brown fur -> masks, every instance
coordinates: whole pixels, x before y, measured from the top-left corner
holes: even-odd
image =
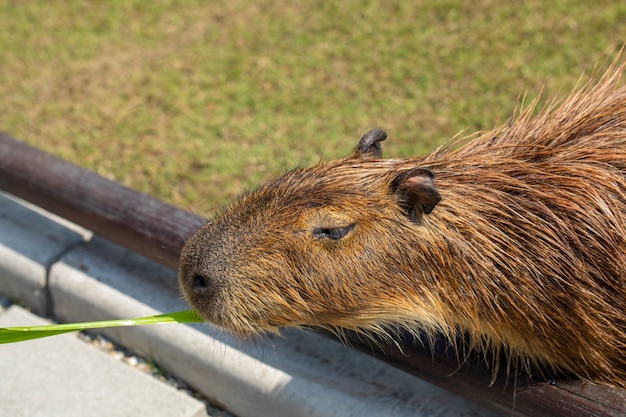
[[[558,106],[551,106],[532,117],[532,108],[521,113],[506,126],[459,145],[442,148],[424,157],[399,160],[380,159],[380,138],[364,144],[346,158],[287,173],[246,196],[211,221],[186,243],[181,260],[180,283],[187,301],[208,320],[240,335],[274,332],[280,327],[308,325],[386,334],[396,328],[418,329],[433,337],[441,333],[453,342],[460,335],[468,335],[473,348],[493,355],[495,362],[502,353],[517,364],[539,365],[571,373],[580,378],[626,388],[626,88],[618,88],[622,67],[610,70],[597,85],[588,84]]]

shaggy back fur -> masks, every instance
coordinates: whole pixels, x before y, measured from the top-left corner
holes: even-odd
[[[626,88],[618,88],[623,66],[611,69],[597,84],[588,84],[571,95],[561,106],[553,105],[535,115],[532,107],[512,119],[506,126],[460,144],[442,148],[424,157],[399,160],[381,159],[380,144],[386,135],[377,129],[365,135],[351,156],[312,167],[294,170],[248,194],[210,222],[188,241],[181,258],[180,284],[187,301],[207,319],[239,335],[278,331],[278,327],[307,325],[387,334],[400,327],[433,336],[443,335],[453,342],[461,335],[469,337],[471,348],[490,354],[496,363],[502,353],[516,366],[540,366],[571,373],[580,378],[626,388]]]

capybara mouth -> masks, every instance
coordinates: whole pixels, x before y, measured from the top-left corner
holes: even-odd
[[[234,289],[225,284],[217,285],[214,280],[209,280],[197,274],[188,274],[181,269],[180,278],[184,298],[191,307],[208,322],[241,338],[246,338],[265,333],[278,333],[280,324],[274,325],[269,323],[264,313],[258,308],[258,304],[249,301],[249,298],[236,296]],[[284,325],[290,324],[283,320],[278,321]]]

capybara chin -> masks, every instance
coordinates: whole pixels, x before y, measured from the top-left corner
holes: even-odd
[[[364,135],[351,155],[338,160],[293,170],[241,198],[198,231],[185,245],[181,257],[179,279],[186,301],[206,319],[240,336],[276,331],[282,326],[314,326],[334,330],[341,328],[376,334],[392,333],[400,328],[433,337],[443,336],[452,342],[464,336],[474,350],[496,357],[506,355],[508,363],[537,365],[608,385],[626,387],[626,90],[620,86],[623,64],[611,68],[598,83],[582,86],[560,105],[554,104],[539,112],[532,108],[517,113],[505,127],[438,149],[427,156],[405,159],[381,159],[381,145],[387,134],[377,128]]]

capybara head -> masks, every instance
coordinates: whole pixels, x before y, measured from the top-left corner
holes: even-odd
[[[240,334],[275,331],[280,327],[304,325],[335,326],[358,329],[372,322],[394,322],[399,306],[390,305],[395,298],[400,305],[406,291],[420,291],[419,281],[414,282],[409,290],[393,283],[399,273],[412,277],[413,273],[404,259],[413,257],[405,237],[428,232],[423,223],[440,200],[432,172],[422,167],[399,168],[391,161],[381,160],[380,143],[387,135],[377,128],[363,136],[353,154],[342,160],[319,165],[311,169],[297,169],[247,195],[209,223],[187,243],[181,261],[180,281],[188,301],[208,320]]]
[[[241,198],[199,230],[186,244],[181,257],[179,279],[185,298],[205,319],[239,335],[275,332],[282,326],[312,326],[388,334],[398,327],[429,336],[443,335],[452,341],[463,334],[474,348],[505,353],[511,358],[573,373],[579,377],[621,386],[626,385],[626,89],[617,88],[623,67],[608,72],[598,84],[589,84],[573,94],[560,106],[551,106],[535,115],[532,107],[513,118],[506,126],[415,159],[382,159],[381,143],[387,136],[379,128],[364,134],[353,153],[342,159],[291,171]]]

